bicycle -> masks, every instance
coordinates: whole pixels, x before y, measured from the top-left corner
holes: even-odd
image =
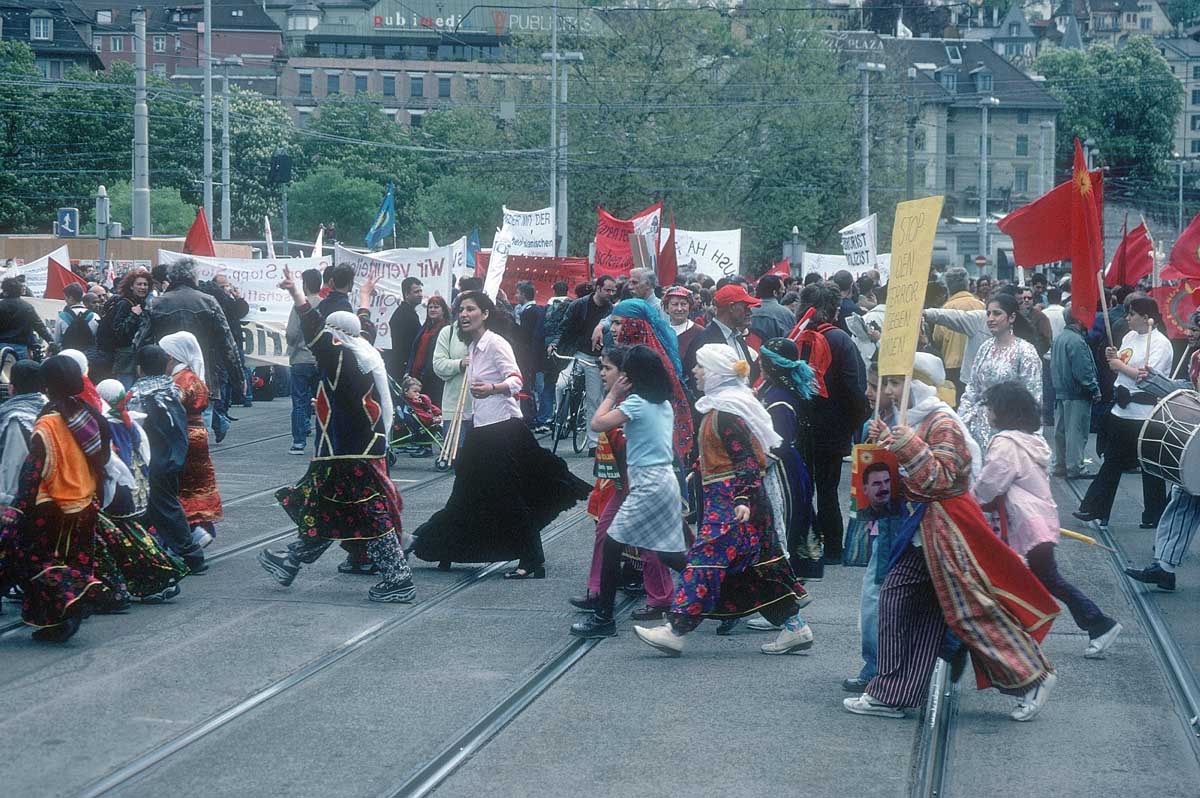
[[[573,450],[577,454],[586,450],[589,419],[585,411],[586,385],[585,367],[578,358],[559,355],[555,353],[555,357],[571,363],[567,386],[562,398],[555,410],[552,426],[552,452],[557,453],[559,440],[571,436]]]

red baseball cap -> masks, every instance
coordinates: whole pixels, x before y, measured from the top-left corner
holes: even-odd
[[[742,285],[736,283],[732,283],[724,286],[717,291],[714,297],[714,303],[719,306],[726,306],[741,302],[745,302],[751,307],[755,307],[761,305],[761,300],[751,296]]]

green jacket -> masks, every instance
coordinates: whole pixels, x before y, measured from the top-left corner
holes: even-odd
[[[1086,341],[1073,325],[1068,325],[1053,341],[1051,352],[1051,373],[1057,400],[1090,400],[1100,395],[1095,362],[1092,352]]]

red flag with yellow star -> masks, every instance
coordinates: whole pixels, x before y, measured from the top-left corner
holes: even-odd
[[[1071,249],[1070,254],[1072,266],[1071,293],[1072,314],[1087,329],[1095,320],[1099,299],[1098,273],[1104,268],[1102,230],[1097,193],[1088,171],[1079,140],[1076,138],[1070,210]]]

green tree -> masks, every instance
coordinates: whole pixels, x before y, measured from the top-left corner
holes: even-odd
[[[1172,23],[1177,25],[1189,23],[1200,17],[1200,0],[1170,0],[1167,6],[1167,13]]]
[[[1056,141],[1056,163],[1060,170],[1069,170],[1073,159],[1075,138],[1095,140],[1102,163],[1110,169],[1108,179],[1130,191],[1139,191],[1167,177],[1167,161],[1172,154],[1176,121],[1182,109],[1183,88],[1150,38],[1139,36],[1130,38],[1119,52],[1108,45],[1093,44],[1085,51],[1055,49],[1038,58],[1034,68],[1046,77],[1046,88],[1065,105],[1059,117]]]
[[[234,235],[255,238],[262,234],[264,216],[272,216],[273,229],[278,229],[281,196],[279,187],[268,182],[271,159],[278,149],[285,149],[296,159],[301,151],[295,141],[295,129],[290,116],[282,104],[257,93],[231,88],[230,113],[231,140],[230,152],[232,231]]]
[[[187,233],[196,216],[197,208],[183,200],[178,189],[170,187],[151,187],[150,195],[151,234],[156,235],[182,235]],[[132,185],[127,179],[105,187],[109,197],[110,221],[121,223],[126,234],[132,231]],[[85,209],[84,229],[92,228],[95,222],[94,204]]]
[[[360,246],[374,218],[382,198],[382,193],[377,183],[361,178],[348,176],[336,166],[324,165],[292,185],[289,191],[289,224],[291,230],[316,232],[321,224],[334,225],[337,239],[351,246]]]
[[[42,106],[37,84],[40,76],[36,69],[33,54],[28,46],[20,42],[0,41],[0,231],[11,232],[28,230],[34,226],[49,228],[51,205],[57,203],[58,197],[47,198],[38,185],[38,171],[47,167],[39,158],[38,136],[44,126],[41,120]]]

